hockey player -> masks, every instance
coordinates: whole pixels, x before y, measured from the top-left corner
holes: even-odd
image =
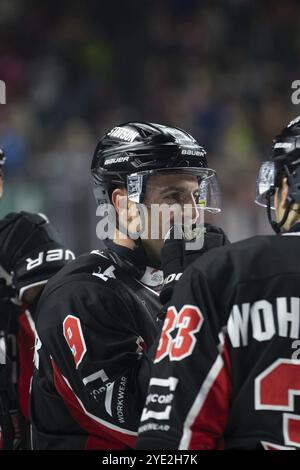
[[[0,279],[0,450],[8,449],[12,449],[14,445],[19,446],[21,437],[20,430],[20,419],[17,408],[16,389],[14,382],[14,374],[11,359],[7,356],[8,342],[8,326],[11,326],[11,319],[15,318],[19,311],[18,307],[11,302],[11,298],[15,296],[16,292],[11,286],[7,285],[7,281],[3,276]],[[4,190],[4,167],[6,159],[4,151],[0,148],[0,199],[2,198]]]
[[[156,354],[147,397],[140,423],[138,449],[300,449],[300,359],[299,355],[300,303],[300,115],[286,127],[274,142],[271,160],[262,164],[257,183],[257,202],[267,207],[268,216],[277,236],[258,236],[206,253],[184,273],[174,291]],[[272,217],[271,209],[275,209],[276,221]]]
[[[187,133],[177,128],[154,124],[134,122],[116,127],[106,134],[97,145],[92,164],[96,199],[101,209],[111,202],[117,214],[117,225],[112,238],[105,241],[104,249],[81,257],[71,263],[49,282],[40,300],[37,316],[38,341],[36,345],[35,366],[31,397],[33,449],[121,449],[134,447],[140,415],[146,394],[150,371],[149,350],[157,337],[161,326],[157,318],[161,307],[159,295],[164,275],[160,269],[160,249],[163,243],[162,236],[155,239],[150,236],[137,238],[133,223],[136,218],[137,204],[142,203],[149,209],[152,203],[157,205],[178,203],[184,210],[187,203],[192,207],[191,222],[197,221],[199,204],[205,208],[219,210],[216,200],[208,196],[216,194],[216,173],[208,168],[204,149]],[[226,242],[222,231],[209,227],[202,251]],[[149,230],[156,221],[149,219]],[[163,228],[163,220],[158,225]]]
[[[60,241],[57,233],[46,217],[40,214],[33,214],[25,212],[7,214],[0,222],[0,264],[8,274],[12,274],[12,286],[7,286],[4,280],[0,286],[0,329],[1,333],[0,346],[0,416],[1,440],[0,449],[10,449],[29,448],[28,416],[29,410],[29,390],[33,369],[33,358],[35,339],[35,329],[34,325],[36,305],[41,292],[48,279],[66,264],[69,259],[73,259],[74,255],[70,250],[66,250]]]

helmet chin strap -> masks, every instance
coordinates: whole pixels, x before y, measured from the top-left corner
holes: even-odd
[[[288,217],[290,210],[291,205],[293,201],[288,195],[287,201],[287,204],[283,217],[280,222],[276,222],[276,221],[272,219],[271,208],[271,196],[272,196],[271,192],[268,192],[267,197],[267,214],[269,222],[272,228],[276,234],[280,234],[282,226],[284,225]]]

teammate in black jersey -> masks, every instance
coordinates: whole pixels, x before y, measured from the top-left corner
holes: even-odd
[[[33,368],[33,355],[35,340],[34,314],[37,301],[45,284],[50,277],[66,264],[67,260],[74,258],[73,252],[65,249],[52,225],[45,215],[24,212],[7,214],[4,218],[0,219],[0,266],[6,273],[6,277],[12,276],[12,282],[8,286],[5,277],[0,277],[0,450],[15,450],[29,448],[29,391]],[[5,156],[4,151],[0,148],[0,199],[4,189],[4,172]]]
[[[300,443],[300,213],[300,116],[288,125],[274,141],[271,160],[262,164],[257,183],[257,203],[266,206],[270,222],[277,235],[256,237],[211,251],[200,258],[184,273],[174,292],[162,332],[139,429],[138,449],[300,449]]]
[[[33,368],[33,358],[35,339],[35,307],[42,290],[48,279],[74,257],[71,251],[64,248],[56,231],[45,215],[24,212],[9,214],[0,220],[0,265],[8,274],[12,275],[12,284],[7,286],[3,278],[0,284],[0,449],[22,449],[29,448],[29,428],[28,424],[29,404],[29,391]]]
[[[185,212],[187,204],[191,207],[190,224],[196,223],[200,208],[218,211],[216,173],[208,168],[204,149],[187,133],[177,128],[155,124],[131,122],[114,128],[100,140],[95,151],[92,166],[95,194],[102,217],[97,227],[102,227],[106,209],[110,212],[110,221],[116,215],[116,226],[110,238],[105,241],[103,249],[80,257],[62,270],[47,286],[41,298],[38,308],[37,328],[38,338],[35,355],[35,369],[32,386],[31,405],[33,449],[122,449],[135,446],[138,424],[146,394],[150,371],[148,352],[160,332],[161,325],[157,317],[161,307],[159,295],[163,280],[160,262],[160,252],[165,232],[164,221],[158,216],[156,220],[143,221],[137,205],[143,203],[147,213],[154,204],[169,206],[175,202]],[[208,227],[203,248],[197,252],[225,243],[226,239],[222,231]],[[147,229],[159,228],[159,237],[138,236],[142,224]]]

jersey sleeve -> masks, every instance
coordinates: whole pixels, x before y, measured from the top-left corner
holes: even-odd
[[[118,292],[104,286],[99,286],[94,283],[73,283],[69,286],[65,286],[57,290],[44,301],[39,309],[37,328],[40,344],[35,347],[42,360],[51,362],[55,387],[73,418],[86,432],[95,436],[101,436],[105,433],[131,447],[135,444],[139,420],[147,390],[150,373],[150,362],[146,354],[143,339],[139,336],[131,309],[135,307]],[[46,318],[50,318],[54,310],[60,320],[56,325],[47,326]],[[37,364],[37,368],[41,368],[43,364]]]
[[[231,392],[230,359],[219,313],[221,303],[212,290],[212,285],[197,268],[191,267],[184,273],[175,290],[168,310],[154,362],[145,405],[141,418],[137,449],[211,449],[222,448],[222,437],[227,419]]]

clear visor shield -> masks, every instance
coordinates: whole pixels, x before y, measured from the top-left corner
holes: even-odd
[[[127,176],[127,185],[128,199],[136,203],[145,203],[149,200],[154,203],[159,204],[169,204],[167,205],[178,204],[183,206],[192,202],[199,208],[210,212],[217,213],[221,211],[221,194],[217,178],[215,171],[210,169],[188,168],[179,168],[175,170],[166,169],[135,173]]]
[[[256,196],[255,203],[261,206],[266,207],[268,202],[268,198],[271,198],[270,205],[272,210],[274,207],[275,177],[276,171],[274,162],[266,161],[261,165],[258,176],[256,184]]]

